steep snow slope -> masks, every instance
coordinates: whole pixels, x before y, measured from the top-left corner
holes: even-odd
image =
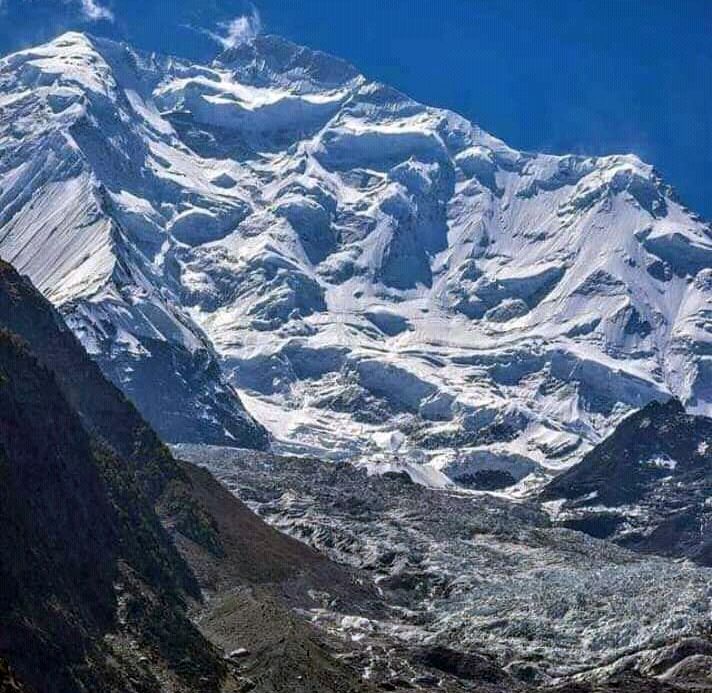
[[[115,44],[102,44],[102,54],[86,37],[70,33],[43,47],[17,54],[0,62],[0,254],[33,279],[44,293],[61,308],[71,326],[108,376],[130,396],[165,439],[232,443],[261,448],[267,443],[265,431],[247,415],[234,389],[222,378],[209,341],[185,314],[175,293],[181,289],[171,275],[165,233],[157,222],[162,205],[176,218],[192,204],[228,206],[192,175],[178,185],[169,174],[161,176],[157,140],[169,132],[135,91],[145,89],[151,78],[133,66],[131,54]]]
[[[247,408],[272,431],[276,448],[385,459],[419,450],[436,470],[466,481],[491,468],[517,481],[543,464],[562,467],[582,454],[633,407],[674,394],[695,412],[712,412],[712,235],[708,226],[682,206],[652,168],[631,155],[595,158],[518,153],[454,113],[422,106],[387,86],[369,81],[344,62],[268,36],[224,53],[210,67],[139,54],[117,44],[69,33],[44,46],[10,56],[0,63],[0,254],[30,276],[57,305],[102,366],[168,438],[240,443],[254,433],[228,383],[239,389]],[[403,430],[406,442],[380,453],[377,434]],[[204,417],[198,428],[182,428],[197,411]],[[166,406],[172,424],[161,426]]]

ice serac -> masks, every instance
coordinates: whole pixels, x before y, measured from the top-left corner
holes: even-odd
[[[0,254],[29,275],[56,304],[108,375],[127,392],[165,437],[232,444],[265,439],[235,395],[271,431],[276,449],[354,456],[377,454],[378,435],[399,430],[407,437],[402,450],[416,450],[434,469],[470,482],[518,481],[541,464],[559,467],[579,458],[633,408],[674,395],[696,413],[712,412],[712,234],[708,225],[684,207],[652,168],[632,155],[597,157],[543,155],[516,151],[456,114],[417,103],[388,86],[370,81],[343,61],[267,35],[225,52],[209,66],[141,54],[118,44],[69,33],[44,46],[7,57],[0,64]]]

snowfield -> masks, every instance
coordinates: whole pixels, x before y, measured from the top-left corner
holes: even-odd
[[[456,476],[476,487],[479,472],[490,471],[489,483],[507,486],[573,463],[632,409],[674,393],[694,412],[712,414],[712,234],[708,225],[684,207],[651,167],[632,155],[597,157],[543,155],[516,151],[455,113],[424,106],[335,58],[266,35],[226,52],[208,66],[138,53],[120,44],[72,33],[0,60],[0,255],[32,279],[56,305],[106,374],[129,395],[166,440],[260,447],[267,445],[266,427],[275,451],[371,461],[379,455],[379,436],[402,432],[406,454],[420,461],[414,473],[439,486]]]

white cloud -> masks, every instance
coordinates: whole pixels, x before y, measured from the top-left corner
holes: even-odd
[[[110,9],[100,4],[95,0],[79,0],[82,11],[86,18],[92,21],[97,21],[101,20],[112,21],[114,20],[114,16]]]
[[[228,22],[223,22],[218,25],[221,31],[220,33],[205,30],[205,32],[225,48],[230,48],[239,45],[256,37],[262,31],[262,25],[261,18],[257,9],[253,5],[250,14],[237,17]]]

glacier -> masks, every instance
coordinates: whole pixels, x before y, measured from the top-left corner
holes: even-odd
[[[47,44],[0,59],[0,255],[32,280],[59,309],[91,355],[167,441],[261,448],[363,462],[391,470],[398,455],[419,460],[425,479],[473,478],[486,469],[520,486],[573,464],[634,408],[675,395],[694,413],[712,415],[712,232],[708,223],[686,208],[655,170],[634,155],[560,156],[517,151],[457,114],[418,103],[389,86],[369,80],[347,62],[265,35],[220,54],[210,66],[138,52],[125,45],[70,32]],[[405,438],[400,450],[384,453],[377,441],[398,431]]]

